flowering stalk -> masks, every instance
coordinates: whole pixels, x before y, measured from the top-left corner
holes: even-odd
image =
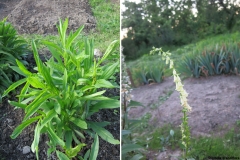
[[[167,52],[163,52],[161,48],[154,48],[153,46],[153,50],[150,53],[150,55],[156,53],[157,51],[159,55],[161,55],[163,60],[166,60],[166,64],[168,64],[170,65],[170,69],[174,69],[173,70],[174,81],[176,85],[176,90],[180,93],[180,97],[182,108],[183,115],[181,127],[182,137],[182,143],[184,147],[184,153],[183,157],[185,160],[188,156],[188,154],[190,143],[190,131],[188,123],[188,117],[187,113],[192,110],[187,101],[187,99],[188,93],[184,90],[183,85],[180,78],[175,69],[173,60],[170,58],[171,54],[172,53]]]
[[[121,77],[122,82],[121,91],[122,96],[120,97],[122,97],[121,102],[123,107],[123,111],[122,115],[124,116],[127,111],[127,106],[129,102],[130,102],[132,97],[131,92],[132,88],[131,90],[131,82],[127,72],[127,68],[125,63],[125,59],[124,55],[121,55],[121,62],[122,68],[121,66],[122,72],[121,71],[122,75],[122,79]],[[125,117],[123,117],[122,120],[122,130],[124,130],[125,126]]]

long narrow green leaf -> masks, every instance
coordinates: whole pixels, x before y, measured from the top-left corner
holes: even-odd
[[[22,89],[20,93],[20,95],[26,95],[27,92],[29,88],[30,84],[27,82]],[[19,97],[19,103],[23,101],[23,97]]]
[[[117,62],[113,64],[105,69],[104,70],[100,78],[104,79],[108,79],[114,74],[116,70],[119,66],[119,62]]]
[[[78,152],[80,152],[82,148],[83,147],[87,145],[83,143],[78,144],[76,147],[75,147],[68,150],[67,148],[66,153],[68,156],[69,157],[73,158],[77,156]]]
[[[56,152],[57,156],[59,159],[60,160],[70,160],[65,154],[57,150]]]
[[[32,73],[26,69],[26,68],[20,61],[16,59],[17,64],[19,68],[24,74],[28,76],[32,75]]]
[[[137,154],[133,156],[130,160],[139,160],[144,157],[142,156],[144,155],[139,154]]]
[[[49,135],[51,140],[56,143],[63,147],[64,145],[65,147],[65,144],[62,139],[60,139],[52,129],[49,125],[48,127],[48,130],[47,131]]]
[[[100,79],[96,81],[95,87],[98,88],[117,88],[113,85],[108,81],[104,79]]]
[[[128,107],[136,106],[140,106],[145,107],[142,103],[135,101],[131,100],[129,104],[128,103]]]
[[[41,127],[40,126],[38,121],[36,128],[35,126],[35,128],[34,139],[32,144],[31,147],[32,152],[35,152],[38,147],[40,136]]]
[[[20,103],[13,101],[9,101],[9,104],[13,106],[18,107],[24,109],[28,106],[25,104]]]
[[[90,95],[84,96],[84,98],[91,98],[99,96],[106,92],[104,89],[103,91],[101,91],[94,93]]]
[[[23,73],[19,68],[20,67],[14,66],[9,66],[10,68],[19,74],[25,77],[26,77],[26,74]]]
[[[102,58],[101,58],[97,64],[98,67],[114,50],[115,51],[116,48],[119,47],[119,41],[116,40],[112,42],[108,47]]]
[[[85,153],[84,158],[84,160],[88,160],[88,158],[90,154],[90,149]]]
[[[86,122],[82,120],[77,118],[71,117],[70,120],[72,122],[79,127],[83,129],[87,129],[88,127],[87,128],[87,123]]]
[[[94,143],[91,148],[91,151],[89,160],[96,160],[97,158],[98,153],[99,149],[99,139],[97,134],[95,134],[94,141]]]
[[[87,122],[90,124],[90,128],[92,128],[92,130],[98,134],[102,139],[112,144],[119,144],[121,143],[117,140],[115,140],[111,133],[105,129],[101,127],[100,127],[93,122]]]
[[[61,57],[62,55],[61,56],[62,49],[57,45],[52,42],[46,41],[42,41],[44,45],[45,44],[47,46],[54,58],[56,58],[56,59],[60,65],[63,65]]]
[[[67,130],[65,134],[66,145],[66,149],[70,149],[72,146],[72,139],[73,141],[72,134],[73,134],[71,130]]]
[[[81,27],[77,29],[78,30],[74,32],[76,33],[74,33],[68,37],[67,41],[66,48],[69,49],[73,41],[78,37],[82,30],[83,30],[84,26]]]
[[[28,83],[31,83],[29,84],[35,88],[44,89],[45,87],[45,85],[40,81],[39,77],[33,76],[29,76],[28,79]]]
[[[27,81],[27,78],[23,78],[25,79],[22,79],[14,83],[5,91],[4,92],[2,97],[4,97],[10,92],[13,90]]]
[[[42,116],[38,116],[33,118],[32,118],[26,121],[25,121],[16,128],[13,132],[10,137],[13,139],[15,139],[22,131],[22,130],[34,122],[40,119],[41,117]]]
[[[24,120],[28,119],[28,118],[34,114],[41,106],[41,104],[45,102],[45,101],[51,97],[53,96],[50,94],[48,94],[44,96],[42,95],[46,92],[45,91],[37,97],[36,98],[33,102],[26,107],[27,111],[26,116],[25,114]]]
[[[68,74],[66,68],[64,71],[63,80],[63,87],[66,92],[67,88]]]
[[[56,94],[57,95],[58,95],[58,91],[59,92],[55,85],[56,84],[54,84],[52,79],[53,79],[50,74],[50,72],[46,66],[42,66],[42,74],[47,84],[51,89],[52,93]]]
[[[120,101],[118,100],[109,100],[107,101],[101,101],[92,106],[91,107],[89,110],[89,112],[97,112],[101,109],[106,109],[119,108],[120,106]]]
[[[92,97],[84,96],[86,97],[81,97],[78,99],[83,100],[97,100],[95,101],[100,100],[112,100],[109,98],[104,96],[100,96]]]
[[[48,123],[53,119],[51,118],[54,118],[57,114],[54,109],[53,109],[49,111],[41,122],[41,128],[42,128]]]
[[[122,147],[122,155],[135,150],[143,148],[143,147],[137,144],[123,144]]]

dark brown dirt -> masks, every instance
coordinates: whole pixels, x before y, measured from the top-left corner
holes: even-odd
[[[57,33],[55,24],[59,21],[58,16],[62,19],[69,17],[69,29],[75,29],[82,25],[85,25],[85,32],[95,29],[96,23],[95,18],[93,17],[91,9],[87,0],[71,0],[71,2],[67,1],[57,0],[52,1],[46,0],[1,0],[0,5],[0,20],[8,16],[8,21],[12,23],[19,33],[53,34]],[[31,146],[33,139],[34,125],[27,127],[16,139],[12,140],[10,136],[15,128],[21,123],[24,116],[24,111],[20,109],[15,109],[8,104],[8,99],[4,99],[2,103],[0,103],[0,160],[35,160],[35,154],[31,152],[27,154],[23,154],[23,146]],[[120,112],[118,108],[117,113],[112,110],[102,110],[91,118],[96,121],[107,121],[112,123],[105,128],[113,134],[114,138],[120,139]],[[100,142],[100,147],[97,159],[100,160],[120,160],[120,145],[112,145],[99,138]],[[42,135],[39,147],[39,156],[40,160],[47,160],[47,136]],[[89,137],[86,141],[87,145],[81,154],[83,154],[91,146],[93,139]],[[117,90],[108,90],[106,95],[119,96],[119,89]],[[119,0],[109,0],[109,3],[119,3]],[[52,155],[51,160],[57,159],[55,155]],[[119,76],[116,81],[120,82]],[[14,95],[10,96],[14,98]]]
[[[92,14],[92,12],[88,2],[88,0],[73,0],[69,1],[55,0],[51,1],[47,0],[7,0],[0,2],[0,20],[7,16],[9,22],[11,22],[20,34],[25,33],[30,34],[34,33],[41,34],[56,34],[57,32],[56,25],[60,17],[63,21],[67,17],[69,20],[69,30],[76,30],[80,26],[84,25],[84,31],[87,32],[91,30],[94,30],[96,25],[96,21]]]

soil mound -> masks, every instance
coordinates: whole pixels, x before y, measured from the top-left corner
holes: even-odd
[[[20,34],[26,33],[27,34],[37,33],[38,34],[57,34],[56,25],[60,18],[63,20],[68,17],[69,21],[69,30],[75,30],[83,25],[85,26],[84,31],[87,32],[95,28],[96,24],[96,20],[92,15],[91,9],[87,0],[73,0],[69,1],[63,0],[53,0],[55,1],[44,0],[38,1],[40,0],[12,0],[8,1],[6,0],[0,3],[0,13],[3,13],[1,19],[8,16],[8,21],[13,24]]]

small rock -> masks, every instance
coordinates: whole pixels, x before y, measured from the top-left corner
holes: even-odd
[[[24,146],[23,149],[23,154],[27,154],[30,153],[31,150],[29,149],[31,149],[30,146]]]
[[[9,118],[6,119],[6,120],[8,124],[8,125],[12,126],[13,124],[13,120]]]
[[[30,138],[28,137],[26,137],[22,140],[26,142],[30,140]]]
[[[94,49],[94,56],[95,58],[99,58],[103,56],[102,52],[98,49]]]

